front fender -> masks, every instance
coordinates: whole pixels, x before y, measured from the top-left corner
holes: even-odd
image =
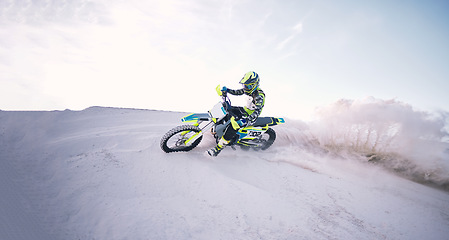
[[[181,119],[183,123],[184,122],[189,123],[201,121],[208,121],[210,117],[211,116],[207,113],[193,113],[186,116]]]

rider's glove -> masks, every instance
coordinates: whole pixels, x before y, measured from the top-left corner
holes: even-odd
[[[238,123],[240,127],[245,127],[247,124],[248,123],[246,119],[242,119],[236,122]]]
[[[223,86],[221,90],[223,94],[227,93],[228,91],[227,87],[225,86]]]

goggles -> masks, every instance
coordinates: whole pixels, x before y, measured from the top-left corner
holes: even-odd
[[[253,84],[243,84],[243,88],[246,90],[251,90],[255,87],[255,83],[251,83]]]

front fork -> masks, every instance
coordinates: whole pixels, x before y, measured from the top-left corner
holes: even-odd
[[[203,135],[203,132],[205,132],[212,128],[214,126],[214,122],[212,121],[210,121],[198,132],[186,140],[185,143],[186,145],[190,143],[191,142],[193,142],[201,136]],[[202,121],[199,121],[195,123],[194,122],[193,126],[199,127]],[[185,131],[181,133],[181,136],[184,137],[188,133],[192,131]]]

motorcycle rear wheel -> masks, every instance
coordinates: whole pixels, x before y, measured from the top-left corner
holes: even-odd
[[[182,125],[172,129],[165,134],[162,138],[160,144],[161,149],[166,153],[175,152],[186,152],[191,150],[197,146],[201,141],[203,136],[201,136],[193,142],[189,143],[185,143],[189,138],[198,133],[201,132],[201,129],[195,126],[191,125]]]
[[[264,150],[265,150],[269,148],[274,142],[276,138],[276,134],[274,130],[270,128],[264,133],[264,138],[265,139],[260,139],[263,141],[263,146],[259,149]],[[266,140],[265,138],[269,138],[267,139]]]
[[[258,139],[253,140],[252,143],[256,146],[240,145],[240,146],[242,150],[246,150],[252,149],[257,151],[260,150],[265,150],[269,148],[274,142],[276,138],[276,134],[274,130],[270,128],[266,131],[266,132],[262,134],[262,136]]]

